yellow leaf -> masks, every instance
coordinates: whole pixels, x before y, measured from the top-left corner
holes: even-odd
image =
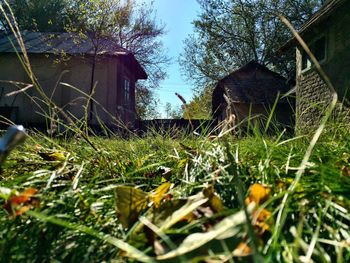
[[[268,188],[260,184],[256,184],[258,183],[251,185],[249,189],[249,195],[247,199],[246,198],[246,203],[248,204],[252,202],[254,202],[258,205],[261,204],[266,201],[269,196],[271,190]]]
[[[141,212],[147,207],[148,201],[148,194],[141,190],[130,186],[119,186],[115,189],[116,205],[116,211],[119,219],[121,223],[124,228],[128,228],[129,227],[136,222]]]
[[[16,216],[22,215],[24,213],[28,211],[31,207],[29,206],[24,206],[20,208],[15,212]]]
[[[172,184],[168,182],[164,182],[166,183],[161,184],[157,189],[149,194],[149,196],[150,200],[154,203],[155,207],[159,207],[160,204],[164,196],[168,191],[170,188]]]
[[[119,186],[115,189],[116,203],[116,211],[119,219],[124,228],[128,228],[137,221],[139,216],[147,207],[149,202],[152,202],[157,209],[160,205],[163,198],[170,188],[172,184],[167,182],[162,184],[157,188],[153,192],[147,193],[137,188],[130,186]]]
[[[214,187],[215,186],[211,185],[209,186],[203,190],[203,192],[204,196],[208,198],[209,205],[214,212],[220,212],[224,210],[225,208],[220,198],[215,191]]]
[[[260,210],[253,212],[253,223],[257,230],[259,235],[262,235],[265,231],[269,231],[270,229],[270,225],[272,220],[271,216],[271,212],[265,209],[261,209],[263,210]]]
[[[49,161],[64,161],[66,159],[65,155],[61,152],[38,152],[38,153],[44,160]]]
[[[186,157],[185,159],[181,159],[178,163],[177,168],[181,169],[185,168],[186,164],[187,164],[188,160]]]
[[[221,200],[218,196],[214,195],[210,200],[210,205],[213,210],[215,210],[215,212],[222,212],[225,208]]]
[[[250,255],[252,253],[252,249],[244,242],[241,242],[235,249],[233,252],[234,256],[240,257],[244,257]]]

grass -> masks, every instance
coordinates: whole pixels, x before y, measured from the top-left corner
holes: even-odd
[[[314,136],[290,137],[277,131],[273,137],[266,133],[274,123],[269,118],[263,135],[257,130],[242,137],[234,136],[228,132],[214,136],[163,132],[161,136],[154,132],[140,139],[135,135],[125,139],[118,137],[106,138],[89,135],[86,123],[79,124],[55,106],[39,85],[33,73],[17,25],[13,24],[11,28],[21,46],[23,55],[19,58],[33,85],[49,108],[57,111],[65,116],[70,137],[54,138],[35,132],[31,133],[25,144],[15,149],[3,165],[0,176],[0,262],[127,262],[131,261],[158,262],[350,262],[350,256],[350,135],[347,127],[330,123],[328,119],[334,106],[329,109],[325,118]],[[0,8],[10,25],[15,19]],[[91,94],[84,94],[89,99],[93,100]]]
[[[110,139],[91,137],[91,142],[100,147],[100,152],[96,152],[85,140],[78,137],[67,140],[47,140],[41,135],[32,135],[23,146],[13,152],[3,167],[1,175],[1,187],[20,191],[32,187],[38,190],[36,196],[41,204],[18,216],[12,218],[3,208],[0,212],[0,252],[2,262],[45,261],[83,262],[121,260],[161,261],[163,253],[174,251],[174,257],[167,260],[179,260],[183,262],[213,259],[249,262],[253,260],[257,262],[334,262],[348,262],[350,258],[349,210],[350,206],[350,137],[347,130],[328,127],[315,146],[303,174],[292,193],[287,188],[292,184],[310,141],[308,137],[284,138],[254,135],[238,139],[231,135],[213,138],[204,135],[179,136],[175,139],[154,134],[144,138]],[[170,200],[162,202],[166,211],[166,204],[179,202],[177,210],[190,204],[194,208],[185,211],[193,213],[192,219],[181,218],[169,227],[161,230],[166,218],[177,211],[172,209],[163,218],[153,207],[143,210],[135,223],[126,228],[122,226],[116,212],[115,189],[122,185],[136,186],[146,192],[153,191],[166,180],[173,184]],[[266,221],[267,230],[260,234],[257,225],[250,222],[252,216],[243,200],[250,195],[248,190],[255,182],[272,189],[269,198],[259,207],[272,213]],[[227,218],[238,217],[245,207],[250,220],[226,228],[234,232],[229,238],[221,239],[216,236],[210,238],[199,247],[181,254],[175,252],[187,238],[193,238],[193,234],[216,234],[211,232],[216,227],[220,229]],[[219,197],[225,207],[218,212],[206,203],[197,206],[189,201],[194,195],[198,197],[210,185],[214,186],[214,194]],[[280,231],[275,231],[276,220],[281,209],[281,203],[288,191],[290,200],[283,209]],[[250,248],[247,256],[231,253],[242,241]],[[51,152],[60,153],[65,157],[55,160],[44,160]],[[164,166],[172,171],[163,176]],[[141,221],[149,227],[142,227]],[[130,202],[135,201],[131,195]]]

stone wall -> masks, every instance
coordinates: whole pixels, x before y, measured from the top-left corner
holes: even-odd
[[[297,133],[305,133],[314,131],[320,124],[322,118],[330,105],[332,99],[332,95],[331,91],[318,73],[314,69],[313,71],[300,75],[297,80],[297,95],[296,112],[297,116],[296,125],[296,129]],[[339,99],[338,102],[332,113],[330,121],[344,121],[349,122],[349,108]]]
[[[315,70],[312,71],[305,74],[301,74],[297,79],[297,97],[296,110],[297,117],[296,126],[296,130],[300,132],[316,127],[320,122],[325,110],[329,104],[331,100],[332,95],[330,90]]]
[[[339,102],[336,107],[333,113],[333,119],[348,122],[349,105],[350,97],[350,27],[348,26],[350,23],[350,1],[345,1],[341,8],[334,10],[331,15],[315,26],[311,28],[302,36],[304,40],[309,46],[317,39],[323,36],[325,37],[325,57],[320,62],[321,66],[331,81],[338,95]],[[296,82],[297,86],[296,103],[296,129],[297,133],[304,133],[311,132],[320,125],[320,120],[324,114],[332,98],[331,92],[314,67],[302,70],[302,47],[297,47],[296,54]]]

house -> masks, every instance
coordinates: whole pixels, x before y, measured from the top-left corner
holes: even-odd
[[[338,95],[339,102],[335,111],[335,115],[339,117],[343,117],[347,115],[349,103],[347,102],[350,95],[350,17],[350,1],[342,0],[332,0],[326,2],[321,9],[310,18],[300,29],[299,33],[313,53],[335,88]],[[310,130],[311,127],[317,127],[324,113],[332,98],[332,92],[316,69],[309,57],[297,41],[293,38],[280,48],[280,52],[284,52],[292,47],[296,47],[296,130],[301,131]]]
[[[96,125],[101,121],[108,125],[114,125],[116,120],[121,121],[129,126],[133,126],[137,117],[135,107],[135,83],[140,79],[147,79],[147,75],[132,53],[106,38],[97,39],[89,36],[84,36],[76,34],[64,33],[21,32],[32,69],[44,93],[60,108],[75,121],[87,118],[90,125]],[[35,88],[31,88],[19,93],[13,92],[26,86],[19,83],[31,83],[30,78],[18,58],[18,54],[23,55],[20,47],[14,35],[2,33],[0,37],[0,114],[20,124],[42,126],[47,122],[47,115],[52,116],[52,111],[42,102],[42,98]],[[93,100],[87,99],[91,93]]]
[[[219,81],[214,89],[212,97],[212,110],[214,118],[219,121],[229,118],[228,114],[233,114],[236,124],[245,120],[258,119],[264,123],[269,115],[275,102],[277,102],[274,114],[278,122],[287,125],[293,125],[294,115],[291,103],[287,98],[279,99],[289,91],[290,87],[287,83],[286,79],[280,75],[270,70],[266,67],[254,61],[252,61]]]

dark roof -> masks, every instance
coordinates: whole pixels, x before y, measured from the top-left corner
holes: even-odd
[[[98,39],[98,43],[93,37],[86,36],[81,34],[73,33],[40,32],[35,32],[23,31],[21,34],[26,50],[28,54],[53,54],[57,55],[62,53],[70,55],[95,55],[95,47],[97,47],[96,54],[100,56],[121,56],[130,58],[135,67],[139,79],[146,79],[147,75],[132,53],[126,49],[119,46],[111,38],[102,38]],[[13,34],[3,34],[0,35],[0,53],[8,53],[21,52],[20,45]]]
[[[323,5],[321,9],[314,14],[308,21],[304,23],[300,30],[298,32],[300,36],[303,36],[308,32],[314,27],[318,25],[321,22],[325,20],[343,4],[347,1],[345,0],[329,0]],[[296,39],[293,37],[284,44],[279,50],[280,51],[284,51],[293,46],[297,44]]]
[[[286,84],[287,80],[280,75],[270,70],[266,67],[254,61],[252,61],[224,78],[218,82],[217,88],[224,88],[225,92],[232,101],[238,103],[273,103],[276,99],[278,92],[282,94],[287,93],[290,87]]]

